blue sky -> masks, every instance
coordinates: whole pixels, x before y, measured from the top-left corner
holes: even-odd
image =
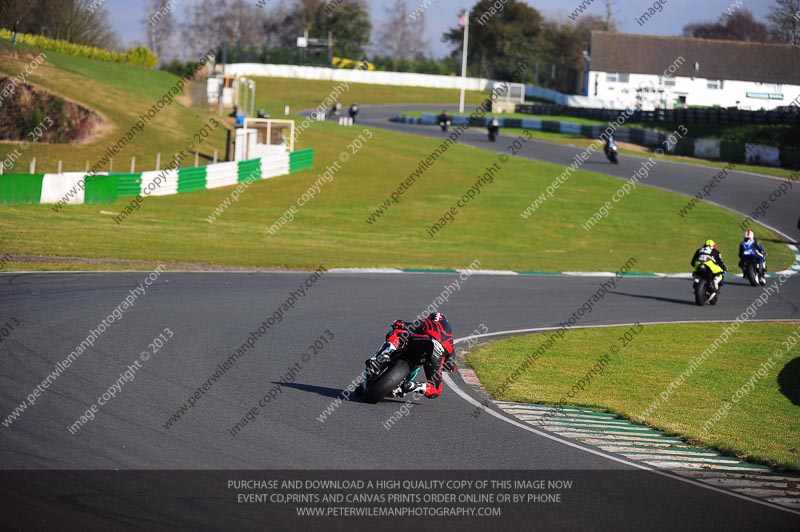
[[[615,0],[615,10],[623,32],[662,35],[679,35],[684,25],[691,22],[717,19],[719,15],[731,6],[736,0],[661,0],[664,9],[642,27],[635,22],[655,2],[646,0]],[[441,41],[441,35],[449,27],[454,26],[459,11],[475,4],[475,0],[427,0],[429,6],[426,11],[427,25],[427,34],[434,56],[444,55],[449,50]],[[126,44],[145,40],[140,20],[144,14],[146,2],[142,0],[107,0],[106,5],[111,15],[112,24]],[[581,0],[547,0],[535,1],[527,0],[526,3],[534,7],[549,19],[567,20],[568,15],[579,5]],[[391,5],[394,0],[367,0],[374,26],[378,26],[385,16],[385,7]],[[762,21],[768,12],[771,0],[737,0],[753,13]],[[176,14],[181,18],[186,6],[194,3],[198,0],[176,0]],[[603,0],[594,0],[587,12],[598,14],[604,13]],[[408,0],[410,11],[422,4],[425,0]]]

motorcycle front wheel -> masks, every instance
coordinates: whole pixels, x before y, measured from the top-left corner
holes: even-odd
[[[386,371],[375,381],[369,385],[364,395],[365,401],[371,404],[375,404],[387,396],[409,375],[410,367],[408,363],[402,359],[397,359],[391,368]]]
[[[757,286],[759,283],[756,273],[756,269],[755,264],[749,263],[745,265],[745,276],[749,282],[751,286]]]

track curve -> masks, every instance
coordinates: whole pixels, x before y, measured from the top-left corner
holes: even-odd
[[[319,417],[358,373],[392,319],[413,317],[429,305],[458,274],[412,274],[326,273],[259,340],[218,377],[170,427],[164,425],[266,319],[273,315],[309,277],[307,272],[261,273],[166,272],[10,426],[1,426],[0,493],[7,524],[34,529],[48,501],[78,529],[87,522],[119,528],[222,530],[263,529],[265,519],[287,519],[285,529],[309,529],[309,521],[295,522],[286,514],[234,505],[225,495],[219,475],[209,479],[201,471],[282,470],[414,470],[426,478],[445,470],[585,472],[583,494],[566,506],[536,510],[541,529],[664,529],[791,530],[797,528],[798,516],[633,469],[612,459],[531,434],[491,416],[472,416],[473,406],[448,389],[437,401],[421,401],[387,430],[385,423],[405,403],[389,401],[374,406],[345,400],[321,422]],[[110,273],[0,273],[0,315],[17,319],[20,325],[0,345],[0,414],[5,418],[146,276],[145,272]],[[576,277],[474,275],[465,280],[443,308],[456,327],[456,336],[465,336],[482,325],[491,332],[557,325],[571,316],[605,279]],[[708,309],[693,306],[687,280],[625,277],[579,324],[590,325],[636,321],[644,316],[653,321],[707,320]],[[67,428],[114,382],[167,326],[174,335],[91,420],[73,434]],[[717,170],[662,162],[652,180],[691,194]],[[715,198],[721,204],[747,212],[746,200],[774,188],[774,181],[736,174],[729,177],[732,189]],[[795,275],[759,312],[759,319],[800,319],[800,282]],[[752,302],[758,291],[733,278],[712,318],[733,319]],[[116,486],[104,477],[115,503],[105,500],[87,471],[118,469],[140,472]],[[528,155],[562,164],[573,156],[569,146],[536,144]],[[798,236],[789,209],[774,210],[766,221],[786,234]],[[281,391],[234,435],[231,430],[271,389]],[[499,520],[480,524],[486,530],[530,529],[530,522]],[[364,107],[364,123],[385,126],[384,116],[395,109]],[[158,479],[183,494],[170,496],[147,471],[189,470]],[[363,521],[341,520],[318,529],[359,526]],[[618,169],[623,176],[638,164],[623,156]],[[309,347],[322,336],[332,337],[315,356]],[[437,526],[464,530],[463,522],[440,520]],[[491,149],[479,133],[463,141]],[[10,483],[13,479],[34,487],[28,496]],[[61,470],[86,489],[76,488],[52,471]],[[438,129],[414,127],[414,132],[436,137]],[[201,515],[203,525],[188,525]],[[398,523],[386,529],[408,529]]]

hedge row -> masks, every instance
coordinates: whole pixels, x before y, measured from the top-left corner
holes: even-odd
[[[158,57],[145,46],[132,48],[125,52],[114,52],[99,48],[71,43],[66,41],[53,39],[38,35],[19,33],[17,42],[44,50],[49,50],[68,55],[88,58],[108,62],[122,63],[150,68],[155,67],[158,61]],[[12,40],[13,32],[6,29],[0,29],[0,38]]]

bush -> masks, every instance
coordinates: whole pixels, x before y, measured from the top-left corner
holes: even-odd
[[[51,39],[43,36],[19,33],[17,42],[43,50],[48,50],[73,56],[82,57],[108,62],[120,63],[151,68],[155,67],[158,61],[157,56],[145,46],[133,48],[123,53],[111,51],[99,48],[76,44],[61,40]],[[11,40],[13,36],[13,31],[0,29],[0,38]]]
[[[191,62],[183,62],[175,59],[161,66],[160,69],[173,74],[183,79],[191,78],[196,73],[196,64]]]

